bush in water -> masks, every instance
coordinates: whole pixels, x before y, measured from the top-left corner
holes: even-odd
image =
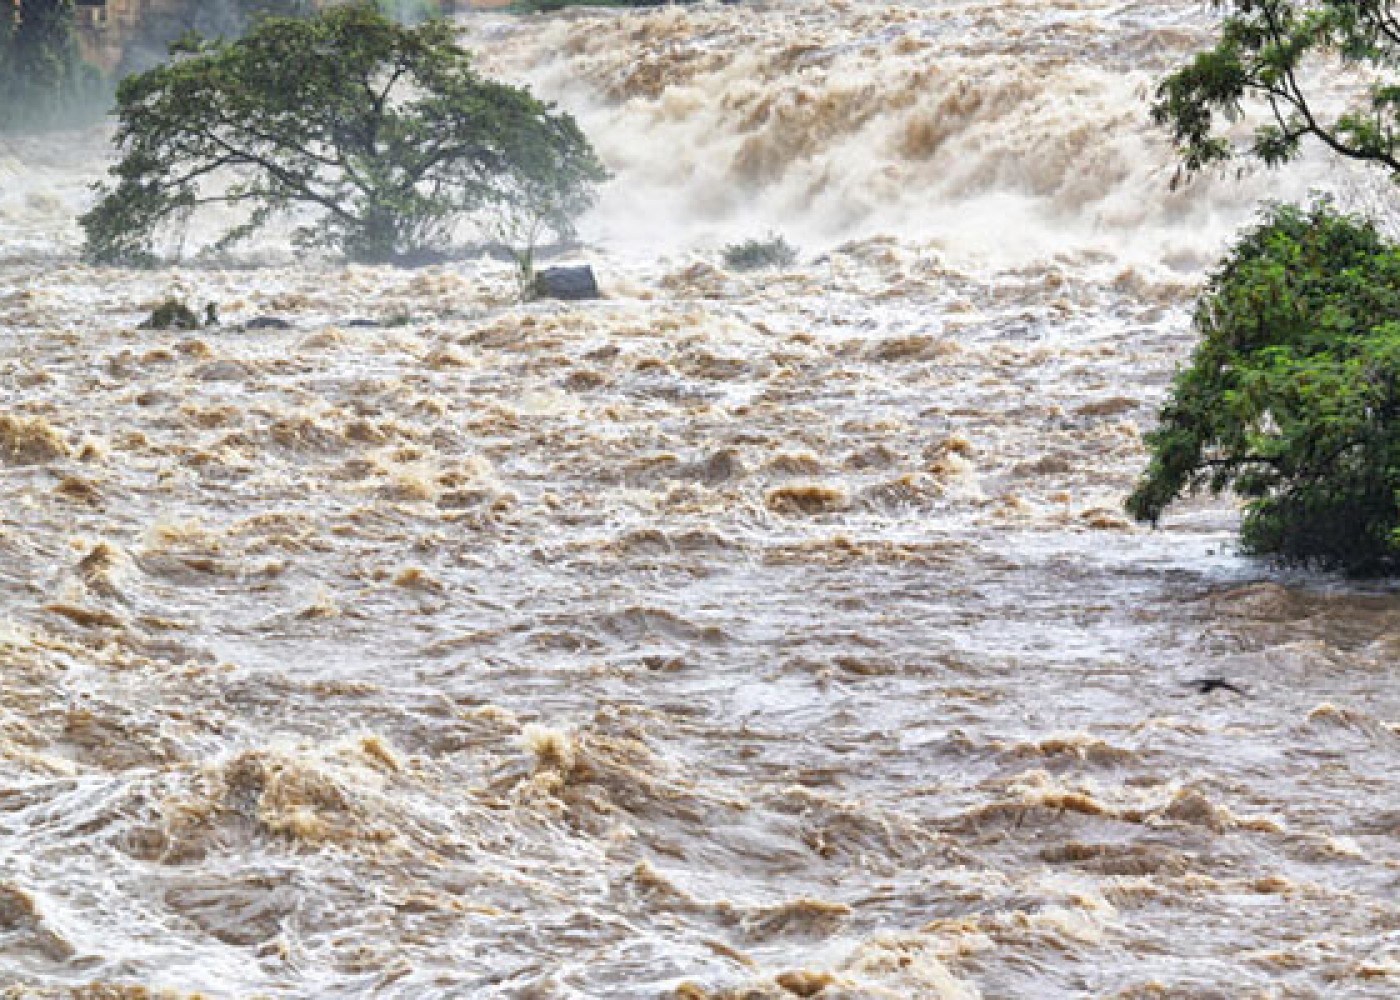
[[[607,174],[571,116],[552,111],[524,90],[480,78],[445,21],[433,20],[411,28],[396,24],[367,4],[339,6],[308,19],[267,18],[238,41],[188,39],[172,49],[173,61],[122,81],[118,91],[116,183],[82,219],[88,259],[109,263],[150,261],[159,230],[212,203],[244,210],[240,220],[217,244],[222,247],[253,234],[279,213],[308,209],[313,218],[293,233],[298,245],[334,247],[358,262],[396,262],[446,247],[466,222],[512,246],[522,270],[529,267],[536,242],[550,234],[565,240]]]
[[[165,300],[155,307],[149,318],[140,324],[140,329],[161,331],[178,330],[197,330],[203,325],[194,310],[180,299],[171,297]],[[214,325],[216,312],[212,303],[206,312],[211,321],[209,325]]]
[[[1202,337],[1189,366],[1177,375],[1157,428],[1146,437],[1151,463],[1126,504],[1135,518],[1155,522],[1177,496],[1204,486],[1215,492],[1228,488],[1247,500],[1241,536],[1247,551],[1361,574],[1395,572],[1400,566],[1400,247],[1383,240],[1371,224],[1337,213],[1324,201],[1309,208],[1275,207],[1237,243],[1213,277],[1196,309],[1194,324]]]
[[[797,249],[790,244],[782,236],[771,233],[763,239],[750,239],[743,242],[726,246],[723,253],[723,259],[726,266],[734,270],[754,270],[769,267],[787,267],[796,262],[798,255]]]

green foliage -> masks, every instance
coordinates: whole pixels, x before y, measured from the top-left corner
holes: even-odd
[[[106,84],[99,72],[82,61],[76,41],[72,0],[26,0],[22,17],[7,0],[0,1],[0,129],[25,129],[69,125],[94,116],[100,105]]]
[[[140,324],[141,329],[162,331],[175,330],[196,330],[202,326],[200,319],[191,307],[181,300],[173,297],[165,300],[153,310],[151,316]],[[214,325],[214,312],[207,313],[213,321],[208,325]]]
[[[315,17],[262,19],[246,37],[234,41],[187,38],[172,49],[173,61],[122,81],[117,94],[119,124],[114,140],[123,156],[111,172],[116,182],[80,221],[86,233],[86,256],[97,263],[137,263],[153,259],[158,234],[209,204],[241,209],[241,218],[216,245],[223,248],[256,232],[278,214],[302,212],[294,238],[299,245],[336,248],[354,261],[400,261],[448,249],[464,223],[488,231],[504,217],[535,220],[524,235],[568,237],[606,173],[571,116],[553,111],[525,91],[479,77],[445,21],[433,20],[411,28],[396,24],[367,4],[337,6]]]
[[[1194,315],[1202,339],[1189,366],[1177,376],[1157,428],[1146,437],[1151,463],[1126,505],[1135,518],[1156,522],[1168,504],[1187,491],[1230,489],[1247,500],[1241,537],[1247,550],[1292,561],[1362,573],[1393,572],[1400,566],[1400,248],[1382,239],[1371,224],[1335,212],[1325,201],[1308,208],[1275,207],[1237,243],[1211,281]]]
[[[763,239],[749,239],[741,243],[726,245],[722,256],[726,266],[734,270],[754,270],[771,267],[787,267],[795,263],[798,257],[798,251],[781,235],[770,233]]]
[[[1174,498],[1195,488],[1231,489],[1247,500],[1241,538],[1249,551],[1358,572],[1392,572],[1400,568],[1400,414],[1397,410],[1397,374],[1400,370],[1400,248],[1384,241],[1372,226],[1318,203],[1309,209],[1277,207],[1241,239],[1213,277],[1195,315],[1202,341],[1189,368],[1178,376],[1157,429],[1147,437],[1152,463],[1127,504],[1134,516],[1155,522]],[[1400,87],[1391,82],[1400,58],[1400,19],[1391,0],[1228,0],[1217,44],[1163,80],[1152,116],[1169,129],[1189,173],[1242,154],[1275,166],[1296,157],[1304,139],[1313,138],[1342,156],[1377,163],[1400,175]],[[1325,60],[1338,62],[1371,83],[1351,105],[1337,110],[1322,107],[1305,91],[1305,68]],[[1244,147],[1235,145],[1220,129],[1257,109],[1264,112]]]
[[[1400,86],[1395,85],[1393,70],[1400,61],[1400,20],[1392,0],[1224,0],[1219,5],[1227,10],[1216,45],[1162,81],[1152,113],[1155,120],[1169,128],[1189,172],[1245,152],[1272,166],[1294,158],[1304,137],[1313,137],[1340,155],[1381,164],[1400,172]],[[1374,81],[1357,103],[1336,113],[1325,111],[1305,92],[1300,71],[1306,62],[1320,58],[1336,59]],[[1266,113],[1247,146],[1240,150],[1218,131],[1219,118],[1231,123],[1245,114],[1249,99],[1259,100]]]

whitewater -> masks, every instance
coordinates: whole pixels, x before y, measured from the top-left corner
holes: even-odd
[[[109,161],[106,130],[0,142],[0,998],[147,998],[1035,998],[1391,998],[1400,990],[1400,605],[1393,587],[1279,569],[1238,555],[1230,497],[1186,501],[1152,531],[1122,514],[1159,403],[1192,347],[1191,304],[1211,266],[1264,199],[1372,198],[1373,180],[1316,152],[1285,172],[1235,171],[1179,184],[1175,156],[1146,114],[1156,79],[1210,39],[1211,11],[1180,1],[771,2],[461,20],[483,71],[530,87],[574,113],[614,173],[572,259],[595,266],[604,300],[518,304],[510,268],[489,258],[398,270],[292,257],[275,235],[239,259],[130,271],[81,264],[77,223]],[[795,266],[752,273],[725,268],[724,245],[771,232],[802,248]],[[169,295],[218,305],[222,326],[189,332],[137,329]]]

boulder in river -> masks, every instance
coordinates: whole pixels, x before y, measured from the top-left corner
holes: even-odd
[[[266,330],[286,330],[292,328],[292,323],[280,317],[265,315],[260,315],[249,320],[243,324],[244,329],[249,331]]]
[[[537,273],[534,280],[533,291],[536,298],[550,298],[564,300],[584,300],[597,299],[601,297],[594,273],[589,265],[552,267],[547,268]]]

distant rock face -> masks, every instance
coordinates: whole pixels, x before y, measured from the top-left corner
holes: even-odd
[[[159,58],[164,52],[166,43],[193,29],[207,35],[226,35],[236,33],[246,27],[247,16],[236,5],[211,3],[199,0],[78,0],[74,5],[75,33],[84,59],[108,73],[124,70],[128,72],[146,68],[152,54]],[[487,10],[508,6],[511,0],[437,0],[437,9],[445,15],[480,9]],[[311,0],[310,7],[322,10],[345,0]]]
[[[542,270],[536,275],[533,289],[536,298],[550,298],[564,300],[585,300],[601,298],[600,293],[591,265],[553,267]]]

